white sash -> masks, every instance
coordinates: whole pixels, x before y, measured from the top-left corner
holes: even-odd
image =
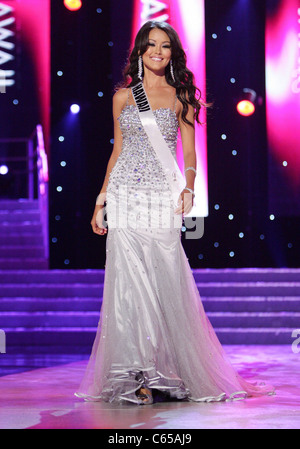
[[[179,196],[186,184],[185,179],[182,174],[180,169],[157,124],[155,117],[151,108],[142,82],[141,82],[131,88],[134,99],[138,108],[140,119],[152,146],[155,151],[158,158],[161,163],[170,187],[175,206],[177,206]]]

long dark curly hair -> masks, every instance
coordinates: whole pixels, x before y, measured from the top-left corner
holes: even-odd
[[[170,39],[173,68],[175,83],[173,80],[170,71],[170,63],[166,68],[165,76],[168,84],[176,88],[176,95],[183,106],[182,113],[182,120],[189,125],[194,126],[186,117],[188,112],[188,104],[194,108],[194,119],[200,124],[199,114],[201,107],[210,106],[201,100],[201,92],[199,88],[194,85],[194,74],[186,67],[187,58],[177,33],[171,25],[166,22],[148,21],[140,29],[135,39],[134,47],[130,54],[127,64],[123,72],[123,82],[117,86],[117,89],[123,87],[132,87],[139,83],[138,72],[138,61],[139,55],[143,55],[148,49],[149,34],[152,29],[157,28],[165,32]]]

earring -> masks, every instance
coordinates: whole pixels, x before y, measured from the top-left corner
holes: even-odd
[[[173,65],[172,60],[170,60],[170,71],[173,82],[175,83],[175,79]]]
[[[138,61],[138,77],[142,82],[143,64],[142,57],[140,54]]]

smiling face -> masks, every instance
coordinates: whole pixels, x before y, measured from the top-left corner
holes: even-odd
[[[146,51],[143,55],[143,59],[144,67],[154,72],[160,73],[164,73],[166,68],[170,61],[171,57],[171,43],[170,39],[166,33],[158,28],[155,28],[150,30],[148,42],[148,47]]]

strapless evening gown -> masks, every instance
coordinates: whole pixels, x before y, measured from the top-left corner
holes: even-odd
[[[170,224],[173,217],[175,205],[163,170],[143,128],[136,105],[126,105],[119,118],[123,139],[122,151],[110,175],[107,191],[107,215],[108,229],[106,245],[106,259],[103,297],[99,325],[88,365],[80,387],[76,395],[87,400],[102,400],[112,402],[138,403],[136,392],[142,383],[168,397],[203,402],[227,400],[274,393],[272,386],[253,385],[242,378],[231,365],[205,313],[195,281],[181,242],[181,228]],[[154,111],[156,121],[175,159],[179,125],[175,112],[168,108],[161,108]]]

